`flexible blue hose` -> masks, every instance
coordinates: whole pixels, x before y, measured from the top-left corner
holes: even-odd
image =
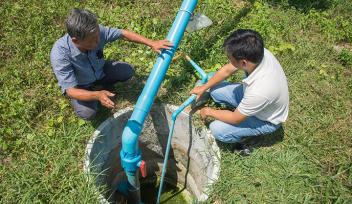
[[[164,178],[167,166],[167,160],[169,156],[170,147],[172,135],[173,135],[175,120],[172,120],[171,128],[169,134],[167,144],[166,155],[165,153],[164,163],[162,171],[161,179],[159,188],[157,200],[157,204],[161,203],[160,202],[160,199],[164,181]]]
[[[163,167],[162,172],[159,189],[158,194],[157,203],[161,202],[160,201],[161,193],[163,188],[164,180],[165,175],[167,167],[169,155],[171,144],[174,128],[174,126],[177,116],[189,105],[196,99],[196,95],[192,95],[174,112],[173,111],[172,118],[172,122],[168,137],[167,146],[164,159],[164,163]]]
[[[164,182],[164,179],[167,167],[171,145],[172,138],[174,130],[174,125],[178,115],[189,105],[194,101],[195,101],[197,96],[194,94],[192,94],[177,110],[173,112],[172,117],[171,116],[172,120],[171,126],[168,137],[167,146],[164,158],[164,162],[160,182],[157,200],[157,204],[159,204]],[[207,74],[203,71],[203,69],[187,56],[186,57],[186,58],[190,63],[198,72],[201,76],[202,79],[199,85],[207,82],[208,78]]]

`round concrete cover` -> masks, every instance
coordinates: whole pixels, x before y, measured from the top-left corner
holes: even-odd
[[[207,193],[211,184],[217,180],[220,172],[220,156],[219,149],[213,137],[205,127],[200,129],[193,126],[191,118],[188,113],[182,112],[176,120],[172,143],[165,180],[169,183],[185,187],[194,196],[197,201],[205,201],[208,197]],[[110,189],[104,196],[100,195],[102,203],[116,201],[121,196],[116,193],[116,185],[120,182],[126,180],[126,177],[120,163],[119,153],[121,148],[121,135],[127,121],[131,116],[133,108],[127,108],[119,111],[102,123],[94,133],[92,138],[88,143],[86,150],[86,155],[84,169],[85,173],[90,174],[97,175],[96,180],[97,185],[105,185]],[[143,131],[139,138],[139,142],[142,154],[142,159],[146,162],[148,175],[146,179],[141,179],[141,184],[151,178],[160,176],[164,158],[163,156],[166,149],[167,139],[171,122],[171,115],[178,107],[170,105],[154,105],[144,124]]]

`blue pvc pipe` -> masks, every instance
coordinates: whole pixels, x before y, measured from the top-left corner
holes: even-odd
[[[126,126],[122,134],[122,149],[120,153],[121,161],[123,167],[129,180],[131,185],[134,185],[136,179],[135,177],[138,166],[141,160],[141,156],[138,144],[138,138],[142,130],[145,119],[150,111],[156,95],[164,78],[173,57],[183,35],[190,18],[197,4],[198,0],[184,0],[180,8],[173,24],[167,36],[167,38],[173,45],[172,49],[168,50],[164,49],[158,57],[144,88],[137,102],[131,117],[128,121]]]
[[[200,75],[201,77],[201,84],[205,84],[207,82],[208,78],[208,76],[204,70],[197,64],[188,56],[186,56],[187,61],[193,66]]]

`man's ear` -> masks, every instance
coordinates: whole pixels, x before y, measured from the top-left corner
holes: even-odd
[[[248,61],[246,59],[242,59],[241,61],[240,59],[240,63],[242,67],[247,67],[248,65]]]
[[[71,38],[73,43],[77,44],[79,42],[78,38],[74,37]]]

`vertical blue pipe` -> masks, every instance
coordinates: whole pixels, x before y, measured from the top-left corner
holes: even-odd
[[[141,157],[140,150],[138,146],[138,138],[142,130],[145,119],[150,111],[156,95],[164,78],[173,57],[177,49],[190,18],[197,4],[197,0],[184,0],[180,8],[173,24],[167,36],[167,40],[173,43],[173,48],[169,50],[163,50],[161,54],[159,55],[143,90],[136,104],[133,112],[124,129],[122,136],[122,149],[120,153],[121,162],[128,178],[129,183],[133,186],[137,186],[136,177],[135,179],[136,172],[141,161]]]

